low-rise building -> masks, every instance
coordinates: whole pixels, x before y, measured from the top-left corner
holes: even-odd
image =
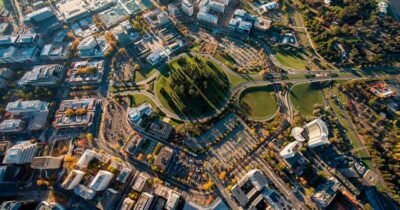
[[[261,192],[268,183],[267,180],[261,171],[257,169],[249,171],[244,177],[242,177],[238,182],[238,183],[233,186],[231,190],[232,195],[239,204],[243,207],[247,206],[248,203],[260,192]]]
[[[121,23],[117,26],[112,29],[113,34],[114,34],[118,42],[122,45],[127,45],[132,44],[140,39],[140,35],[134,30],[129,20],[128,20]]]
[[[43,102],[38,100],[33,100],[35,101],[17,101],[8,103],[6,107],[6,111],[11,113],[15,115],[26,114],[30,114],[44,111],[48,111],[48,104],[47,102]]]
[[[82,168],[86,168],[88,167],[90,162],[94,159],[99,159],[99,154],[92,150],[87,149],[80,158],[77,163],[77,167]]]
[[[264,4],[259,7],[259,9],[261,13],[265,13],[269,11],[274,10],[278,8],[279,8],[279,3],[277,2],[273,2],[275,1]]]
[[[85,174],[85,173],[79,170],[72,170],[68,175],[64,181],[62,182],[61,186],[66,189],[69,190],[71,190],[78,186],[83,178]]]
[[[40,54],[40,59],[46,61],[52,61],[65,60],[69,58],[71,52],[70,45],[66,45],[65,43],[53,43],[51,44],[46,44],[43,48]]]
[[[340,186],[339,182],[336,178],[332,177],[327,180],[327,182],[317,187],[316,191],[311,197],[313,201],[317,203],[318,206],[322,209],[326,209],[328,206],[332,201],[336,195],[337,192]]]
[[[36,210],[63,210],[67,209],[65,207],[58,203],[50,203],[46,201],[42,201],[36,208]]]
[[[132,210],[135,204],[135,201],[134,201],[128,197],[126,198],[125,198],[120,208],[120,210]]]
[[[9,68],[0,68],[0,78],[3,78],[4,80],[8,80],[12,78],[15,74],[14,71],[13,71]]]
[[[132,189],[139,192],[143,191],[144,187],[145,188],[147,181],[149,178],[148,176],[143,173],[140,173],[136,179],[133,185],[132,184]]]
[[[229,23],[228,28],[231,30],[239,32],[239,33],[250,34],[255,22],[256,22],[258,18],[255,16],[251,15],[247,12],[244,10],[240,9],[236,9]]]
[[[262,191],[250,204],[248,209],[251,210],[266,209],[277,210],[288,209],[292,209],[288,201],[283,198],[285,197],[282,196],[274,190],[269,188],[266,188],[262,190]]]
[[[0,63],[4,64],[21,63],[34,63],[38,61],[38,56],[41,50],[36,47],[21,47],[9,46],[11,47],[0,48]]]
[[[169,164],[173,155],[173,149],[169,147],[165,146],[160,150],[160,151],[155,160],[153,164],[153,166],[154,166],[161,170],[161,171],[165,171]]]
[[[4,23],[0,23],[0,35],[5,35],[11,32],[12,28],[10,23],[6,22],[2,22]]]
[[[26,72],[22,78],[18,81],[18,85],[25,86],[30,86],[51,87],[58,86],[64,76],[64,68],[62,65],[56,64],[49,64],[47,65],[42,65],[36,66],[30,71]]]
[[[168,210],[175,210],[177,207],[180,200],[181,194],[167,187],[160,184],[159,184],[156,189],[155,192],[156,195],[165,199],[166,201],[163,207],[161,208]]]
[[[387,10],[389,6],[387,2],[385,1],[380,1],[378,4],[378,9],[380,14],[385,15],[387,14],[388,10]]]
[[[127,167],[123,167],[117,177],[116,180],[122,183],[126,183],[126,182],[130,176],[133,172],[133,170],[132,169]]]
[[[99,58],[104,57],[104,54],[110,47],[106,40],[101,38],[96,38],[92,36],[89,36],[81,41],[77,47],[78,53],[81,58]]]
[[[0,133],[17,133],[23,131],[26,127],[24,123],[21,119],[7,119],[0,123]]]
[[[44,170],[49,169],[57,169],[61,167],[63,160],[63,156],[58,157],[48,156],[41,156],[39,157],[34,157],[31,164],[31,168],[36,169]]]
[[[27,141],[16,144],[8,150],[7,151],[5,157],[3,161],[3,164],[22,164],[31,163],[34,156],[35,156],[37,149],[37,144],[35,143],[31,143],[30,141]]]
[[[157,49],[146,57],[146,61],[153,66],[158,64],[166,60],[168,56],[167,57],[167,53],[163,50],[161,49]]]
[[[91,200],[95,197],[96,193],[95,191],[83,185],[80,184],[78,185],[74,188],[74,193],[79,196],[85,199],[86,200]]]
[[[69,84],[73,86],[93,85],[97,85],[101,83],[104,69],[104,61],[102,60],[95,60],[91,61],[84,61],[76,62],[71,65],[71,69],[68,72],[69,77],[68,80]]]
[[[55,117],[54,125],[57,129],[68,128],[86,128],[91,126],[92,124],[96,109],[96,101],[93,97],[88,99],[66,100],[62,101],[58,110]]]
[[[117,202],[119,201],[121,194],[121,193],[112,188],[108,188],[104,193],[100,200],[97,204],[96,206],[98,209],[107,210],[115,210],[116,208]]]
[[[293,158],[296,154],[298,150],[302,147],[302,143],[297,141],[296,141],[289,143],[280,153],[281,157],[283,157],[285,159]]]
[[[316,119],[308,123],[303,127],[296,127],[292,129],[291,133],[294,138],[299,142],[303,142],[307,140],[307,143],[308,147],[313,148],[323,145],[327,144],[329,143],[328,138],[329,132],[327,127],[324,121],[320,119]]]
[[[164,122],[159,119],[152,118],[150,116],[153,111],[149,103],[144,103],[139,106],[128,110],[128,120],[134,129],[140,133],[143,133],[154,138],[165,140],[168,140],[174,132],[174,128],[169,124]]]
[[[36,100],[34,101],[20,101],[12,102],[8,103],[7,108],[6,106],[6,111],[13,114],[14,118],[15,119],[19,119],[23,120],[23,124],[26,125],[26,130],[31,131],[35,131],[40,130],[44,128],[47,122],[48,110],[48,104],[49,103]]]
[[[197,14],[197,18],[198,20],[209,24],[216,25],[217,25],[218,21],[218,16],[211,14],[203,12],[198,12]]]
[[[28,25],[29,24],[34,23],[38,23],[51,18],[55,17],[55,15],[51,8],[49,7],[44,7],[40,9],[39,9],[25,15],[24,19],[24,23]]]
[[[382,81],[374,81],[376,82],[372,82],[369,86],[370,86],[370,91],[376,96],[380,98],[387,98],[395,95],[394,91],[384,82]]]
[[[114,175],[111,172],[103,170],[100,170],[92,181],[89,185],[89,187],[95,191],[102,191],[106,189],[111,181]]]
[[[192,3],[188,0],[183,0],[181,5],[182,9],[182,10],[185,14],[189,16],[193,16],[194,11],[194,7]]]
[[[152,194],[145,192],[141,194],[135,206],[134,205],[134,210],[146,210],[150,209],[152,202],[154,198],[154,196]]]

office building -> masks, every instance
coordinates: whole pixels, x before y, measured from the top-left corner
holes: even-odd
[[[134,205],[134,210],[149,210],[151,206],[152,202],[154,198],[154,196],[146,192],[145,192],[141,194],[135,206]]]
[[[89,187],[95,191],[101,191],[105,190],[108,186],[114,175],[110,172],[104,170],[100,170],[92,181],[89,185]]]
[[[238,183],[233,186],[231,190],[232,195],[239,204],[243,207],[244,207],[260,192],[261,192],[264,187],[268,184],[267,180],[261,171],[257,169],[249,171],[244,177],[242,177],[238,182]]]
[[[83,178],[85,174],[85,173],[79,170],[72,170],[68,175],[64,181],[62,182],[61,186],[66,189],[69,190],[71,190],[78,186]]]
[[[36,143],[34,144],[29,141],[24,141],[26,142],[19,143],[15,145],[8,150],[7,151],[5,157],[3,161],[3,164],[22,164],[31,163],[32,160],[36,153],[37,149],[37,145]]]
[[[26,72],[22,78],[18,81],[18,85],[24,86],[45,87],[52,87],[56,86],[60,83],[64,76],[64,68],[62,65],[56,64],[49,64],[47,65],[42,65],[36,66],[30,71]]]

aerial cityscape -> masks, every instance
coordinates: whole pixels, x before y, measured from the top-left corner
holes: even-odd
[[[0,210],[301,210],[400,210],[400,0],[0,0]]]

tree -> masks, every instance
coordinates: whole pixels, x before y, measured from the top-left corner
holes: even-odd
[[[75,116],[75,113],[72,109],[68,108],[65,112],[65,116],[67,117],[71,117]]]
[[[121,48],[118,50],[118,54],[121,55],[127,55],[127,52],[125,48]]]
[[[80,108],[76,110],[75,113],[76,116],[83,116],[87,114],[87,110],[83,108]]]
[[[93,134],[92,133],[88,133],[86,136],[89,141],[92,141],[93,139]]]
[[[202,185],[204,186],[202,186],[204,190],[208,191],[211,190],[214,185],[214,183],[210,180],[208,181],[204,184]]]
[[[153,152],[154,155],[158,155],[160,151],[163,147],[164,145],[160,143],[157,143],[157,144],[154,149]]]
[[[223,180],[226,178],[227,173],[228,172],[224,171],[220,173],[219,176],[220,179]]]
[[[44,185],[44,181],[43,180],[39,178],[36,182],[37,185],[40,186]]]

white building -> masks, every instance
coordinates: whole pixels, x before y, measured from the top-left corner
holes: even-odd
[[[87,168],[91,160],[93,160],[95,158],[99,158],[99,156],[95,151],[87,149],[84,153],[80,158],[77,163],[77,167],[82,168]]]
[[[129,109],[128,112],[128,120],[134,125],[139,125],[141,122],[144,115],[150,116],[150,115],[153,111],[151,105],[147,103],[143,103],[137,107]]]
[[[156,65],[163,61],[168,57],[166,52],[164,50],[160,49],[156,49],[156,50],[149,55],[148,55],[146,59],[148,63],[152,65]]]
[[[298,141],[303,142],[307,140],[307,143],[308,147],[313,148],[318,146],[327,144],[329,143],[328,138],[329,133],[326,125],[325,122],[320,119],[317,119],[310,122],[307,124],[302,128],[300,127],[296,127],[292,129],[291,133],[294,138]]]
[[[137,202],[135,206],[134,205],[134,210],[146,210],[150,209],[151,204],[154,198],[154,196],[146,192],[142,193]]]
[[[100,170],[92,181],[89,185],[89,187],[95,191],[102,191],[106,189],[112,179],[114,175],[111,172],[103,170]]]
[[[48,65],[42,65],[36,66],[30,71],[26,72],[22,78],[18,81],[18,85],[25,86],[29,85],[30,86],[44,86],[42,87],[50,86],[54,86],[58,85],[62,78],[64,73],[64,68],[62,65],[56,64],[50,64]]]
[[[389,6],[387,2],[383,1],[382,1],[378,3],[378,7],[379,11],[382,15],[386,15],[387,14],[387,10],[388,6]]]
[[[144,188],[146,184],[148,179],[150,179],[147,176],[142,173],[136,178],[134,185],[133,183],[132,188],[132,189],[136,191],[141,192]]]
[[[14,146],[8,150],[7,151],[5,157],[3,161],[3,164],[23,164],[30,163],[36,153],[37,149],[37,143],[33,144],[29,141],[25,141]]]
[[[128,197],[126,197],[123,202],[120,208],[120,210],[132,210],[134,206],[135,202],[133,200]]]
[[[44,112],[43,111],[47,112],[48,110],[48,104],[47,102],[43,102],[38,100],[33,100],[35,101],[19,101],[11,102],[7,104],[6,111],[16,115],[28,113]]]
[[[188,1],[190,0],[183,0],[182,3],[182,10],[185,14],[189,16],[193,16],[194,10],[193,4],[190,2]]]
[[[329,178],[327,182],[318,186],[315,193],[311,196],[311,199],[318,204],[318,206],[322,209],[326,209],[335,197],[340,186],[339,182],[336,178],[332,177],[330,178]]]
[[[22,131],[25,127],[23,121],[19,119],[7,119],[0,123],[0,133],[11,133],[18,132]]]
[[[56,169],[60,168],[64,158],[63,156],[56,157],[50,156],[41,156],[39,157],[34,157],[31,163],[31,168],[36,169],[43,170],[52,169]]]
[[[75,188],[80,183],[83,178],[85,174],[85,173],[79,170],[72,170],[68,175],[61,185],[64,188],[68,190],[71,190]]]
[[[279,6],[280,5],[276,2],[270,2],[265,4],[264,4],[259,7],[259,9],[261,13],[265,13],[271,10],[277,9]]]
[[[302,144],[302,143],[298,141],[296,141],[289,143],[280,153],[281,157],[288,159],[294,157],[299,149],[301,148]]]
[[[74,188],[74,192],[77,196],[78,195],[86,200],[90,200],[94,198],[96,194],[97,193],[93,190],[83,185],[80,184],[78,185]]]
[[[241,206],[245,207],[253,196],[254,196],[262,190],[268,184],[267,180],[261,171],[257,169],[256,169],[249,171],[246,175],[239,180],[238,183],[233,186],[231,190],[232,195]]]
[[[133,170],[132,169],[127,167],[123,167],[121,171],[117,177],[116,180],[122,183],[126,183],[127,180],[132,173]]]
[[[207,13],[203,12],[199,12],[197,15],[197,19],[199,20],[207,23],[216,25],[218,22],[218,17],[214,15]]]

